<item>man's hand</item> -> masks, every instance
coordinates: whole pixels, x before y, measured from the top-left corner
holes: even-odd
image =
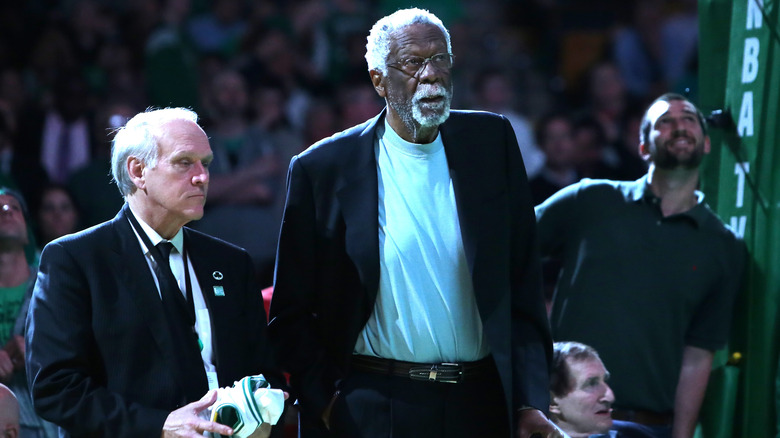
[[[0,383],[7,383],[10,379],[13,373],[14,369],[14,365],[12,360],[8,353],[4,350],[0,348]]]
[[[10,359],[13,364],[15,370],[20,370],[24,369],[25,363],[25,340],[23,336],[19,335],[13,335],[11,337],[3,348],[7,352]]]
[[[205,431],[212,432],[223,435],[232,435],[234,431],[230,427],[200,418],[198,414],[213,404],[217,399],[217,392],[213,390],[207,393],[201,400],[189,404],[170,413],[163,426],[162,438],[176,438],[180,437],[195,438],[202,438]]]
[[[568,436],[545,416],[542,412],[536,409],[522,409],[519,413],[518,427],[516,437],[519,438],[568,438]]]

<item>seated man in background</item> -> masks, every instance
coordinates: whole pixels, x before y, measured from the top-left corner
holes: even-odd
[[[652,435],[641,425],[627,422],[613,421],[611,416],[614,394],[607,383],[609,374],[595,349],[587,345],[576,342],[555,342],[550,383],[551,400],[550,407],[550,418],[565,432],[572,438],[584,437],[599,438],[648,438]]]

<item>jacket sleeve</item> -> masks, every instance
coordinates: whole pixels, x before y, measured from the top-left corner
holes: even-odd
[[[101,436],[122,437],[159,436],[169,412],[149,408],[127,400],[104,385],[106,375],[92,329],[91,291],[77,259],[60,242],[47,245],[42,254],[39,271],[27,317],[26,358],[27,375],[36,411],[43,418],[61,427],[74,436]]]
[[[513,376],[513,415],[517,415],[519,408],[532,407],[546,413],[549,408],[549,373],[552,351],[552,342],[542,288],[541,263],[539,252],[537,230],[533,207],[533,202],[521,155],[510,124],[505,120],[505,135],[507,146],[507,167],[512,217],[510,269],[512,297],[511,322]]]
[[[317,339],[317,312],[316,281],[318,268],[315,205],[311,181],[298,158],[294,156],[289,167],[287,181],[287,197],[278,245],[275,274],[274,291],[269,314],[269,336],[276,349],[282,369],[290,374],[290,383],[294,397],[298,399],[300,412],[305,421],[315,424],[321,423],[320,417],[336,389],[325,377],[329,366],[321,339]]]

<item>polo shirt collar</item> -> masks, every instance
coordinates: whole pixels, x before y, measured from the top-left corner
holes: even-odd
[[[623,185],[623,193],[627,201],[640,202],[642,201],[653,204],[655,199],[659,199],[652,191],[648,182],[648,176],[644,175],[636,181],[628,182]],[[701,227],[707,217],[708,207],[704,201],[704,193],[696,189],[694,193],[697,198],[697,203],[694,207],[687,211],[673,216],[678,216],[687,217],[694,221],[697,226]]]

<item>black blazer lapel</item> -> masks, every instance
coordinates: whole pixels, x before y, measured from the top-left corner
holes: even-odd
[[[145,321],[159,350],[158,354],[167,362],[167,369],[178,370],[179,362],[174,354],[173,341],[165,316],[162,302],[151,271],[142,251],[137,238],[124,211],[125,206],[113,220],[113,226],[117,240],[116,244],[111,246],[116,250],[115,257],[111,262],[113,272],[121,278],[121,284],[125,286],[136,308],[135,312]],[[175,371],[171,373],[177,379],[183,374]],[[183,388],[187,382],[179,381],[179,387]]]
[[[470,273],[473,275],[473,271],[479,232],[479,220],[481,199],[482,195],[479,184],[480,178],[477,173],[479,168],[474,162],[480,158],[474,152],[479,146],[478,140],[469,136],[470,130],[461,129],[468,124],[450,123],[445,122],[440,128],[451,178],[452,178],[463,244]]]
[[[378,232],[378,184],[374,143],[378,123],[384,122],[384,111],[368,123],[355,140],[352,148],[353,152],[345,164],[342,174],[347,176],[343,181],[343,186],[336,188],[336,195],[342,209],[345,226],[345,242],[346,252],[353,261],[361,277],[361,283],[366,287],[365,292],[368,297],[367,304],[373,306],[379,283],[379,255]]]

